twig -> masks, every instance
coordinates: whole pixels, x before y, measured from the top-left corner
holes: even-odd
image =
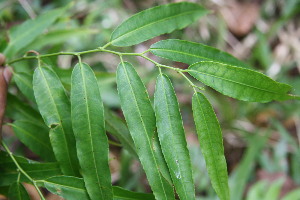
[[[14,162],[20,172],[31,181],[34,186],[39,194],[41,198],[41,200],[45,200],[45,199],[42,193],[38,187],[36,181],[29,176],[22,168],[18,163],[16,159],[14,157],[12,153],[3,141],[2,140],[2,144],[4,148],[7,152],[11,158],[13,162]]]

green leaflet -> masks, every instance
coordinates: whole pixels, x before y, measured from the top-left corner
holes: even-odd
[[[6,112],[6,116],[14,120],[30,120],[41,125],[44,124],[43,120],[40,114],[34,109],[30,106],[21,101],[19,98],[9,93],[7,95],[7,101]]]
[[[68,6],[66,7],[65,7],[49,11],[39,16],[35,19],[31,20],[28,20],[20,25],[12,28],[9,32],[9,36],[10,40],[9,44],[5,50],[4,53],[6,57],[10,58],[20,50],[32,42],[47,28],[52,24],[64,13]]]
[[[133,192],[122,188],[117,186],[114,186],[113,188],[114,198],[112,199],[117,200],[129,200],[127,199],[134,200],[153,200],[155,199],[153,195],[153,194],[148,193],[143,193]]]
[[[154,100],[156,119],[158,134],[162,150],[167,164],[169,168],[172,179],[180,199],[185,200],[183,199],[190,200],[195,199],[195,192],[193,179],[192,172],[191,162],[187,146],[182,120],[176,95],[171,82],[167,76],[160,74],[157,79]]]
[[[118,139],[124,147],[125,148],[132,154],[136,156],[137,156],[133,141],[129,131],[125,123],[117,116],[111,111],[105,107],[105,123],[106,130]]]
[[[248,67],[246,64],[229,54],[220,50],[203,44],[187,41],[175,39],[170,39],[166,40],[162,40],[150,46],[150,50],[154,55],[175,61],[186,63],[191,65],[200,61],[205,61],[207,60],[219,62],[241,67]]]
[[[68,200],[88,200],[90,199],[88,195],[82,178],[73,177],[69,176],[54,176],[42,181],[44,185],[45,188],[52,193],[60,196]]]
[[[9,189],[8,196],[10,200],[30,200],[30,198],[25,188],[22,183],[18,182],[16,182],[12,184]]]
[[[33,102],[35,102],[34,94],[33,90],[32,81],[32,75],[22,72],[18,73],[14,73],[14,76],[13,76],[16,83],[21,92],[30,100]]]
[[[199,5],[194,3],[184,2],[175,3],[163,5],[148,9],[138,13],[132,16],[116,28],[112,34],[111,39],[111,43],[116,46],[129,46],[137,44],[162,34],[169,33],[177,29],[181,29],[185,27],[195,21],[200,17],[208,13],[208,11]]]
[[[174,199],[174,195],[169,173],[160,148],[158,138],[155,129],[155,115],[149,99],[147,91],[142,81],[130,63],[124,62],[119,64],[117,71],[117,86],[121,103],[121,107],[123,111],[129,130],[134,142],[138,156],[146,173],[150,185],[157,200],[158,199]]]
[[[19,139],[23,143],[30,149],[35,153],[43,158],[44,160],[49,161],[55,161],[55,159],[53,151],[50,142],[49,136],[48,134],[49,132],[46,126],[42,125],[39,125],[35,122],[33,122],[29,120],[18,120],[11,124],[13,128],[14,132]]]
[[[34,93],[39,110],[46,124],[50,128],[50,139],[51,143],[55,156],[59,163],[61,167],[62,171],[65,175],[79,175],[78,169],[79,169],[77,156],[76,151],[76,147],[74,135],[72,129],[70,107],[70,103],[67,97],[64,89],[62,84],[57,76],[51,69],[44,67],[39,67],[34,71],[33,81],[33,85]]]
[[[68,41],[73,39],[74,38],[80,38],[83,36],[88,36],[96,33],[99,31],[91,29],[82,27],[77,28],[73,28],[63,27],[63,29],[55,30],[51,30],[48,32],[40,36],[28,46],[26,47],[25,52],[27,48],[28,50],[33,49],[37,51],[48,45],[64,44]]]
[[[210,177],[212,185],[217,194],[221,200],[230,200],[229,194],[228,179],[226,162],[224,154],[223,142],[221,130],[216,116],[212,107],[209,102],[203,94],[199,93],[195,93],[193,96],[192,101],[193,114],[202,153],[205,159],[208,173]]]
[[[194,77],[198,80],[211,87],[223,94],[236,99],[241,100],[255,102],[260,102],[265,103],[274,100],[281,100],[294,99],[294,97],[286,94],[292,87],[286,84],[279,83],[275,81],[263,74],[252,70],[219,63],[208,61],[204,61],[193,64],[189,67],[188,72]]]
[[[71,97],[71,110],[73,130],[74,130],[76,141],[77,152],[84,180],[88,193],[92,200],[103,199],[112,199],[111,177],[108,162],[108,156],[109,150],[108,141],[105,130],[104,115],[104,110],[99,88],[98,85],[97,80],[91,68],[86,63],[79,63],[74,68],[72,74]]]
[[[23,157],[18,156],[14,156],[17,161],[23,170],[30,176],[34,179],[38,180],[39,179],[44,179],[48,177],[54,176],[61,175],[61,171],[59,167],[58,163],[41,163],[27,159]],[[15,164],[6,152],[0,151],[0,186],[5,186],[10,185],[17,180],[19,172]],[[21,183],[22,182],[29,182],[29,181],[26,177],[22,175],[20,178]]]
[[[42,181],[44,185],[49,191],[62,197],[69,200],[88,200],[90,199],[85,188],[83,179],[81,178],[74,177],[68,176],[55,176]],[[139,193],[126,190],[120,187],[114,186],[112,187],[114,196],[113,199],[116,200],[150,200],[154,200],[154,196],[151,194],[143,193]]]

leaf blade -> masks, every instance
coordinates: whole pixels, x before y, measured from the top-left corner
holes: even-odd
[[[212,185],[217,194],[221,200],[230,200],[229,194],[228,179],[226,161],[224,154],[223,140],[221,130],[217,119],[213,109],[209,102],[203,94],[199,93],[195,93],[193,96],[192,101],[193,114],[197,132],[200,144],[201,150],[206,162],[207,170],[211,180]]]
[[[18,182],[16,182],[12,184],[9,189],[8,195],[9,199],[18,200],[30,200],[30,198],[28,194],[26,189],[25,188],[22,183]]]
[[[279,83],[275,81],[263,74],[252,70],[214,62],[206,61],[202,61],[194,64],[190,66],[188,70],[189,74],[198,80],[209,86],[213,88],[219,92],[230,97],[235,98],[239,100],[255,102],[260,102],[265,103],[274,100],[281,100],[294,99],[294,97],[286,94],[291,88],[290,86],[285,84]]]
[[[175,39],[169,39],[165,40],[162,40],[150,46],[150,50],[154,55],[175,61],[190,64],[190,65],[201,61],[205,61],[209,60],[229,64],[235,66],[248,67],[246,64],[226,52],[220,51],[220,50],[203,44],[187,41]]]
[[[76,140],[77,152],[86,188],[91,199],[108,199],[112,199],[111,177],[108,162],[108,141],[105,130],[104,115],[104,110],[99,88],[98,85],[97,80],[91,68],[86,63],[79,63],[74,68],[72,75],[71,100],[71,109],[73,130],[74,130]]]
[[[147,193],[145,193],[133,192],[117,186],[114,186],[113,188],[114,196],[114,200],[129,200],[127,199],[134,200],[141,200],[139,199],[148,200],[153,200],[155,199],[153,194]]]
[[[19,72],[21,73],[14,73],[14,79],[17,85],[20,90],[27,98],[33,102],[35,102],[34,94],[33,90],[32,79],[32,73],[31,75],[23,72]]]
[[[48,190],[53,193],[61,196],[67,199],[74,200],[80,199],[81,200],[89,200],[89,198],[85,188],[83,179],[81,178],[74,177],[68,176],[54,176],[42,181]],[[114,200],[128,200],[126,199],[137,200],[141,199],[148,200],[154,200],[154,196],[151,194],[147,193],[143,193],[133,192],[122,188],[117,186],[113,186]]]
[[[49,161],[55,161],[55,157],[51,146],[49,137],[47,127],[38,125],[34,122],[27,120],[18,120],[11,124],[11,125],[16,135],[20,140],[23,143],[30,149],[35,153],[42,157],[44,160]]]
[[[78,160],[76,154],[75,140],[72,128],[71,122],[70,103],[65,93],[65,91],[59,79],[55,73],[51,70],[45,67],[39,67],[34,71],[33,81],[33,85],[34,93],[39,110],[46,124],[50,128],[50,139],[53,150],[56,158],[60,164],[62,171],[65,175],[79,175],[78,168]]]
[[[54,162],[41,163],[22,157],[18,156],[14,156],[18,163],[27,174],[34,179],[44,179],[51,176],[55,176],[60,175],[62,174],[60,169],[58,163]],[[0,186],[5,186],[10,185],[17,180],[19,172],[15,164],[11,159],[7,152],[0,151]],[[25,176],[21,176],[20,179],[21,182],[26,182],[30,183],[30,179],[29,181]]]
[[[128,129],[124,122],[117,116],[111,111],[107,108],[105,106],[105,121],[106,125],[105,126],[107,131],[117,138],[118,138],[122,145],[131,153],[137,157],[136,151],[132,138]]]
[[[86,190],[83,179],[81,178],[74,177],[68,176],[54,176],[42,181],[44,185],[44,187],[52,193],[60,196],[66,199],[73,200],[79,199],[84,200],[88,200],[90,199]]]
[[[156,122],[158,130],[158,134],[164,156],[167,164],[170,170],[170,173],[177,192],[180,198],[188,200],[195,199],[195,192],[193,180],[191,161],[187,147],[183,125],[178,103],[172,84],[168,77],[166,75],[160,74],[157,79],[155,92],[154,97],[154,101],[156,118]]]
[[[163,5],[148,9],[134,15],[128,19],[118,26],[112,34],[111,39],[111,43],[116,46],[130,46],[144,41],[165,33],[169,33],[177,29],[181,29],[193,22],[199,17],[204,15],[209,12],[199,5],[194,3],[184,2],[180,3],[176,3]]]
[[[63,14],[67,7],[63,7],[58,9],[52,10],[45,13],[33,20],[29,20],[22,24],[10,30],[9,34],[10,38],[10,42],[6,49],[4,51],[5,56],[9,58],[13,56],[15,54],[21,49],[32,42],[33,41],[48,27],[52,24]]]
[[[155,116],[145,86],[131,64],[126,62],[123,62],[119,64],[117,71],[117,86],[121,102],[121,106],[131,135],[135,144],[138,156],[146,173],[148,180],[156,198],[159,199],[174,199],[174,196],[171,182],[168,170],[163,158],[156,133],[155,132]]]

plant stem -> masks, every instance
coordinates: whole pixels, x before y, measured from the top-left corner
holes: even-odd
[[[4,142],[3,140],[2,143],[2,144],[4,148],[7,152],[11,158],[12,160],[15,164],[20,172],[31,181],[39,194],[41,198],[41,200],[45,200],[45,199],[42,193],[38,187],[35,180],[30,177],[22,168],[18,163],[14,157],[12,153],[9,149]]]
[[[181,72],[183,71],[179,71],[179,72],[189,83],[193,88],[196,94],[196,92],[197,92],[195,88],[197,88],[201,90],[205,90],[204,89],[203,87],[196,86],[186,75]]]
[[[97,52],[102,52],[111,53],[119,56],[121,60],[123,63],[122,56],[139,56],[151,62],[157,66],[158,67],[159,67],[161,73],[161,67],[167,68],[176,71],[182,75],[189,83],[193,88],[193,89],[197,88],[201,90],[203,90],[203,88],[197,86],[192,83],[187,76],[184,75],[183,72],[188,72],[188,70],[184,70],[179,68],[171,67],[172,66],[163,65],[155,61],[144,55],[146,53],[150,51],[150,49],[147,50],[141,53],[124,53],[106,49],[104,49],[112,44],[108,43],[103,46],[96,49],[89,50],[80,52],[60,52],[48,54],[33,56],[24,56],[20,58],[8,62],[8,65],[17,62],[28,59],[32,59],[36,58],[40,62],[40,58],[53,56],[64,55],[68,55],[77,56],[80,62],[81,62],[80,55],[92,53]]]

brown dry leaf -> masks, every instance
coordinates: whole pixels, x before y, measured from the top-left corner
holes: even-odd
[[[224,7],[220,10],[229,29],[234,35],[239,36],[243,36],[250,32],[250,31],[259,17],[259,6],[257,3],[251,2],[239,2],[233,1],[228,4],[228,6]]]

